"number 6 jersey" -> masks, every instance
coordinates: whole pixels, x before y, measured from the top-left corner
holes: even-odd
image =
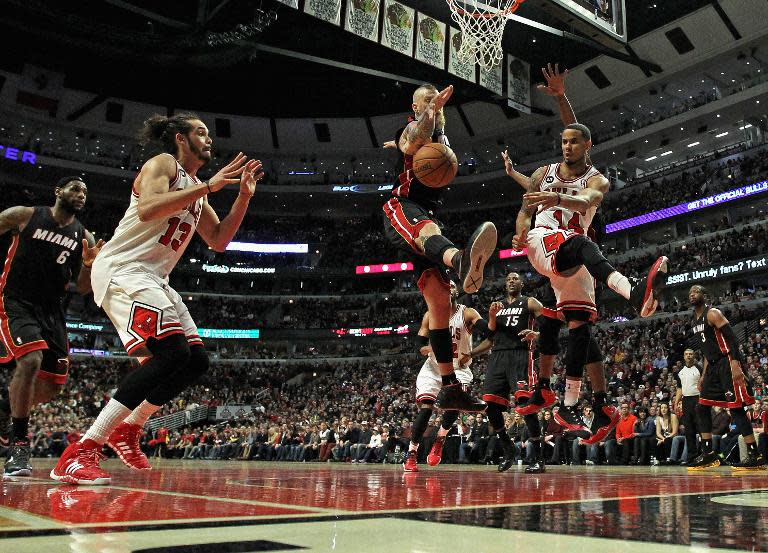
[[[198,224],[204,202],[203,198],[199,198],[184,208],[165,217],[149,221],[141,221],[138,212],[138,202],[139,196],[134,181],[130,203],[111,240],[104,245],[96,259],[92,275],[92,283],[95,304],[101,306],[112,276],[118,271],[127,270],[137,270],[149,273],[166,280],[184,252]],[[187,173],[176,160],[176,176],[170,182],[169,191],[182,190],[199,183],[199,179]]]

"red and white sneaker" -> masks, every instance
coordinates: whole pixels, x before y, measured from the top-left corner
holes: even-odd
[[[417,451],[408,451],[404,459],[403,464],[403,468],[405,472],[418,472],[417,460],[416,459]]]
[[[445,436],[437,436],[433,444],[427,457],[427,462],[429,466],[436,466],[440,464],[442,455],[442,452],[445,440]]]
[[[99,466],[99,460],[106,458],[101,452],[102,446],[89,439],[79,442],[73,443],[66,448],[56,466],[50,473],[50,477],[55,480],[72,484],[95,485],[108,485],[111,481],[110,475]]]
[[[521,390],[516,391],[514,396],[518,405],[515,409],[516,413],[522,416],[536,413],[541,410],[554,406],[557,401],[557,397],[554,392],[547,388],[537,388],[533,391]]]
[[[142,427],[135,425],[123,422],[115,429],[108,439],[107,444],[116,454],[124,464],[130,468],[137,470],[151,470],[151,466],[146,456],[140,448],[140,440],[142,433]]]
[[[584,444],[591,445],[603,441],[612,429],[616,426],[620,419],[620,414],[619,410],[612,406],[608,405],[603,405],[601,412],[596,412],[593,424],[594,431],[591,437],[583,441]]]

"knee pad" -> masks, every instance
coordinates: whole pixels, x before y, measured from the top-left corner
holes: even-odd
[[[430,343],[435,359],[438,363],[453,363],[453,347],[450,330],[448,327],[443,329],[433,329],[429,330],[429,337]]]
[[[582,378],[588,354],[591,336],[591,330],[589,324],[584,324],[575,328],[569,329],[568,345],[565,358],[566,372],[566,376],[574,378]]]
[[[505,410],[501,405],[494,403],[488,403],[486,411],[492,430],[488,433],[492,433],[504,429],[504,422],[503,411]]]
[[[559,334],[563,324],[561,321],[547,317],[539,317],[537,321],[539,328],[538,346],[541,355],[547,356],[552,355],[557,355],[560,353],[559,338]]]
[[[745,437],[753,434],[753,430],[750,422],[749,421],[743,408],[731,408],[729,410],[732,420],[741,436]]]
[[[67,380],[70,367],[70,362],[68,358],[58,359],[46,355],[47,351],[43,354],[43,361],[41,366],[36,375],[37,379],[51,382],[56,385],[63,386]]]
[[[208,371],[210,365],[209,358],[203,345],[193,345],[189,347],[189,353],[190,351],[188,366],[188,372],[193,380],[196,380]]]
[[[701,433],[709,434],[712,430],[712,425],[711,406],[699,404],[697,404],[696,407],[697,422],[699,426]]]
[[[455,248],[455,245],[447,238],[440,234],[428,236],[424,242],[424,255],[431,261],[441,266],[445,265],[443,261],[443,255],[445,251],[451,248]]]
[[[590,340],[587,355],[586,364],[589,364],[598,362],[602,362],[603,358],[601,349],[594,335],[590,335]]]
[[[450,430],[456,420],[458,419],[459,413],[458,411],[444,411],[442,417],[441,423],[441,427],[445,430]]]
[[[187,342],[186,337],[182,334],[174,334],[162,339],[151,338],[147,340],[147,348],[152,354],[152,358],[160,365],[164,368],[174,369],[175,367],[187,365],[190,358],[190,348]]]

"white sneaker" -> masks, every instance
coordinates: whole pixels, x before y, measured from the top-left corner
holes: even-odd
[[[591,466],[595,465],[594,461],[587,459],[585,462],[586,465]]]

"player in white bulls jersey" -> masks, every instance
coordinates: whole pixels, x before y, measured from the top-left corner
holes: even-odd
[[[419,410],[413,422],[410,446],[403,463],[405,472],[418,472],[417,461],[418,447],[432,415],[435,403],[442,387],[442,379],[439,365],[429,343],[429,333],[430,315],[428,311],[423,317],[417,340],[419,352],[427,357],[417,377],[416,386],[417,390],[416,399]],[[471,360],[468,356],[472,348],[472,332],[476,329],[487,334],[488,326],[476,310],[457,303],[459,292],[456,282],[450,281],[451,315],[449,322],[449,330],[451,335],[454,371],[459,382],[466,388],[471,384],[473,377],[470,367]],[[438,434],[427,458],[428,465],[434,466],[440,463],[445,438],[460,413],[455,410],[447,410],[443,412],[441,424]],[[461,359],[466,359],[462,364]]]
[[[598,247],[587,235],[587,230],[604,195],[609,189],[609,181],[586,161],[592,144],[590,130],[582,124],[573,123],[566,126],[562,134],[563,162],[538,168],[531,177],[529,190],[526,194],[518,217],[513,245],[518,248],[528,245],[528,258],[537,271],[550,279],[557,301],[556,310],[568,322],[569,338],[565,359],[566,381],[564,405],[556,415],[556,421],[570,431],[591,431],[587,444],[602,440],[619,419],[616,409],[606,404],[605,379],[601,352],[590,328],[598,320],[595,302],[595,279],[602,281],[628,301],[641,317],[651,316],[658,306],[657,293],[664,284],[669,263],[666,257],[659,257],[645,277],[634,285],[608,263]],[[595,390],[594,421],[591,429],[586,429],[576,409],[585,365],[589,372]],[[534,213],[535,227],[530,229]]]
[[[117,330],[129,354],[139,357],[141,366],[123,379],[115,393],[81,441],[68,447],[51,473],[51,478],[73,484],[108,484],[111,478],[99,465],[103,445],[107,443],[127,466],[139,470],[152,468],[138,446],[142,428],[152,414],[190,385],[208,369],[208,359],[196,326],[178,293],[169,286],[168,277],[196,231],[215,251],[224,251],[242,222],[257,182],[263,175],[261,161],[249,160],[241,153],[207,182],[201,182],[195,174],[210,161],[212,142],[205,124],[194,114],[182,114],[171,117],[154,116],[145,122],[142,134],[145,143],[158,143],[164,152],[149,159],[142,167],[133,184],[130,203],[112,238],[102,249],[94,262],[91,276],[95,302],[104,309]],[[226,217],[221,221],[207,201],[207,195],[239,182],[239,193]]]

